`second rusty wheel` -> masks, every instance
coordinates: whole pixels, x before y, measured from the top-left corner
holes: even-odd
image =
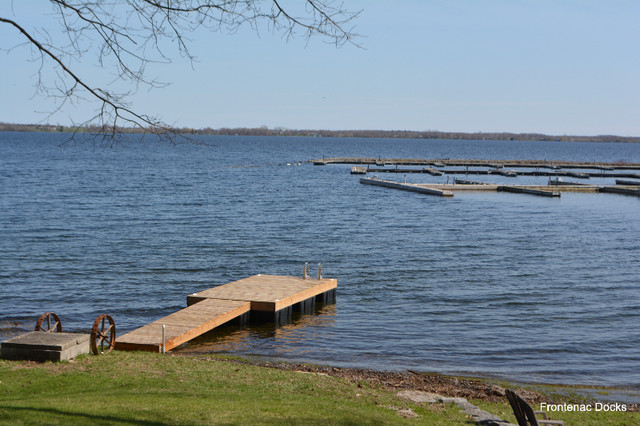
[[[62,327],[61,322],[57,314],[50,312],[46,312],[41,315],[38,319],[34,331],[51,332],[62,332]]]
[[[111,351],[115,347],[116,337],[116,329],[114,321],[111,316],[103,314],[98,316],[94,322],[91,334],[91,347],[93,354],[98,355],[105,354]]]

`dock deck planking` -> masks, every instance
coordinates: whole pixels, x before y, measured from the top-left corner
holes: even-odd
[[[337,288],[337,279],[325,278],[319,280],[310,278],[306,279],[295,277],[289,277],[259,274],[254,276],[192,294],[187,297],[187,304],[191,305],[207,298],[250,301],[252,310],[274,312],[333,289]]]
[[[170,350],[252,310],[264,312],[274,313],[337,288],[337,280],[329,278],[319,279],[290,277],[258,274],[254,276],[192,294],[187,297],[188,307],[130,332],[117,339],[116,350],[136,350],[158,352],[162,352],[162,325],[165,325],[165,350]]]

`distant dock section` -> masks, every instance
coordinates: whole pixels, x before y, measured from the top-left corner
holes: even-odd
[[[388,181],[375,178],[361,178],[359,183],[370,185],[378,186],[415,192],[430,195],[445,197],[453,197],[454,193],[450,191],[438,189],[424,185],[418,184],[399,183],[399,182]]]
[[[425,194],[446,197],[453,197],[455,192],[460,191],[466,192],[475,191],[507,192],[549,197],[560,197],[562,192],[589,192],[594,193],[599,192],[638,196],[640,196],[640,191],[637,186],[629,186],[577,185],[571,183],[564,185],[560,184],[546,185],[502,185],[478,182],[474,181],[461,181],[466,183],[442,184],[406,183],[384,180],[375,177],[373,178],[360,178],[360,183],[363,184],[403,190]]]
[[[188,295],[186,308],[130,332],[117,339],[115,350],[135,350],[157,352],[168,351],[230,321],[238,319],[242,323],[252,317],[261,321],[272,321],[278,324],[290,322],[293,309],[310,314],[315,308],[316,301],[323,303],[335,303],[337,279],[323,278],[319,275],[317,279],[306,277],[306,267],[304,278],[260,274],[237,281]]]
[[[614,193],[635,196],[640,196],[639,186],[640,178],[640,163],[620,162],[589,162],[542,160],[496,160],[474,159],[409,159],[387,158],[333,157],[320,160],[311,160],[315,165],[348,164],[354,165],[351,169],[352,174],[388,173],[395,174],[405,174],[404,182],[366,177],[360,179],[361,184],[385,187],[444,197],[452,197],[455,191],[491,191],[508,192],[550,197],[560,197],[562,192],[593,192]],[[407,183],[406,174],[428,174],[433,176],[452,175],[496,175],[513,178],[521,176],[530,176],[549,177],[548,185],[501,185],[453,177],[454,184],[450,185],[448,176],[446,184]],[[563,177],[588,180],[592,178],[630,178],[635,180],[615,179],[615,185],[594,185],[586,183],[563,181]]]
[[[566,161],[544,160],[493,160],[471,159],[410,159],[376,158],[346,157],[334,157],[314,160],[310,160],[316,165],[342,164],[361,165],[407,166],[459,167],[485,167],[497,169],[502,168],[541,168],[558,169],[562,168],[569,169],[594,169],[603,171],[624,170],[640,170],[640,163],[614,162],[586,162]]]
[[[640,171],[640,163],[577,162],[528,160],[496,160],[492,161],[468,159],[385,159],[345,157],[337,157],[318,160],[310,160],[316,165],[343,164],[356,164],[352,168],[352,174],[356,174],[353,170],[358,170],[358,174],[376,173],[423,174],[429,174],[434,176],[447,175],[499,175],[509,177],[526,176],[571,177],[579,179],[588,179],[592,177],[605,178],[623,178],[640,179],[640,174],[634,171]],[[582,169],[579,173],[573,169]]]

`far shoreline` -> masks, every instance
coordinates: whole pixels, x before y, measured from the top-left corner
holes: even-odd
[[[214,129],[209,127],[197,129],[184,127],[180,128],[167,128],[175,136],[189,137],[196,136],[254,136],[267,137],[271,136],[290,137],[347,138],[382,139],[439,140],[488,141],[533,142],[584,142],[607,143],[640,143],[640,136],[600,135],[587,136],[583,135],[550,135],[539,133],[483,132],[462,132],[395,130],[338,130],[270,128],[266,126],[256,128],[220,128]],[[46,124],[17,124],[0,122],[0,132],[66,133],[75,134],[102,134],[107,136],[117,134],[156,134],[163,135],[160,129],[127,128],[123,127],[104,129],[97,126],[86,126],[80,127]]]

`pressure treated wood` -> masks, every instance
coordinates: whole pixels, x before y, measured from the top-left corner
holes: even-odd
[[[201,300],[209,298],[250,301],[252,310],[274,312],[302,301],[336,288],[338,283],[336,279],[325,278],[318,280],[313,278],[305,279],[300,278],[259,274],[251,277],[192,294],[187,297],[187,304],[191,305]]]
[[[165,350],[170,350],[223,324],[251,311],[257,311],[274,313],[337,288],[337,280],[329,278],[316,279],[312,278],[305,279],[293,277],[258,274],[254,276],[219,286],[186,296],[188,307],[130,332],[117,338],[115,350],[136,350],[158,352],[162,352],[162,325],[165,324]]]
[[[137,350],[157,352],[161,352],[162,346],[162,325],[165,324],[165,350],[170,350],[243,314],[249,312],[251,303],[242,301],[208,299],[160,319],[117,338],[115,350]]]

